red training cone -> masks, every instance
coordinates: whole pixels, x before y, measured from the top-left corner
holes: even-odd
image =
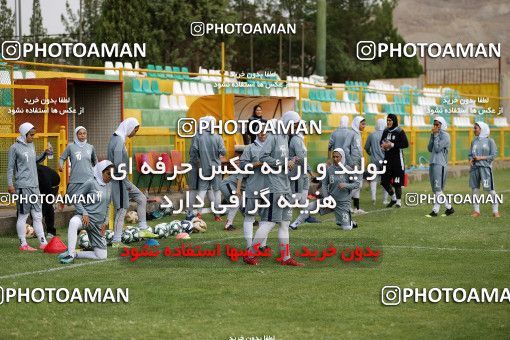
[[[61,253],[66,251],[67,247],[58,236],[54,236],[47,245],[44,250],[44,252],[49,253]]]

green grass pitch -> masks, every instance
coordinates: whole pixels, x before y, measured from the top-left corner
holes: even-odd
[[[431,206],[407,207],[400,209],[383,209],[381,203],[373,207],[369,201],[369,190],[365,187],[362,193],[362,208],[373,212],[356,218],[361,228],[350,232],[341,232],[332,221],[333,215],[320,217],[327,222],[302,225],[298,231],[291,231],[291,243],[300,241],[313,242],[356,240],[373,240],[382,247],[383,256],[377,265],[309,266],[304,268],[282,267],[272,259],[265,259],[256,267],[221,260],[187,259],[178,262],[149,260],[129,265],[109,248],[109,260],[99,263],[78,259],[74,265],[59,265],[55,255],[18,253],[16,237],[0,237],[0,287],[32,287],[129,288],[129,303],[111,304],[11,303],[0,305],[0,338],[106,338],[117,339],[140,338],[163,338],[222,339],[273,336],[277,339],[332,339],[373,337],[398,338],[508,338],[510,331],[510,307],[508,303],[408,303],[392,307],[381,304],[381,288],[386,285],[423,288],[442,287],[481,288],[510,287],[510,212],[507,201],[500,206],[501,219],[493,219],[490,206],[482,206],[482,217],[475,219],[470,217],[471,205],[455,206],[456,213],[449,217],[425,218]],[[192,235],[193,244],[211,245],[218,242],[242,245],[242,222],[239,214],[236,220],[238,231],[223,232],[223,223],[216,223],[206,216],[209,227],[206,233]],[[496,188],[505,195],[510,195],[510,174],[508,170],[495,171]],[[469,192],[467,177],[448,179],[446,193]],[[430,192],[428,181],[412,183],[404,192]],[[161,245],[177,245],[174,239],[163,239]],[[66,243],[66,231],[62,228],[59,232]],[[169,219],[155,221],[152,225]]]

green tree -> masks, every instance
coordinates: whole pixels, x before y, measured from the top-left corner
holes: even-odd
[[[43,22],[43,18],[41,13],[40,0],[33,0],[32,15],[30,19],[30,33],[32,41],[36,43],[40,41],[47,35],[47,31],[44,27]]]
[[[15,18],[13,14],[11,9],[7,6],[7,0],[0,0],[0,41],[12,40],[14,33]]]
[[[88,43],[93,42],[96,34],[97,24],[101,14],[101,8],[102,0],[82,0],[81,41]],[[66,0],[66,13],[61,15],[61,21],[64,26],[68,40],[75,41],[79,41],[80,25],[80,15],[79,11],[73,12],[68,0]]]

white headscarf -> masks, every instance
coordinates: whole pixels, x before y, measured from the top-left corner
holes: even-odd
[[[132,132],[136,127],[140,125],[137,119],[132,117],[130,117],[121,122],[116,130],[115,129],[115,134],[116,134],[121,137],[124,142],[125,142],[127,136],[132,133]]]
[[[200,117],[199,122],[207,122],[207,123],[208,129],[207,127],[206,131],[210,131],[213,124],[214,125],[216,122],[216,118],[213,116],[209,115],[209,116]]]
[[[26,137],[26,136],[30,130],[34,128],[34,127],[31,123],[27,122],[24,123],[19,126],[19,128],[20,136],[17,137],[17,141],[18,140],[24,144],[27,144]]]
[[[349,117],[344,115],[340,119],[340,127],[343,128],[347,128],[348,126],[349,121]]]
[[[102,174],[105,169],[114,164],[110,161],[108,160],[104,160],[100,162],[99,162],[95,165],[93,169],[94,173],[94,176],[96,180],[101,186],[105,186],[106,184],[103,179],[103,175]]]
[[[75,128],[74,133],[74,143],[81,147],[83,147],[87,142],[87,140],[86,140],[82,142],[78,139],[77,134],[81,129],[87,131],[85,127],[81,126],[79,126]]]
[[[381,131],[383,131],[386,127],[386,120],[382,118],[381,118],[377,120],[376,126],[376,130]]]
[[[281,119],[286,127],[289,122],[296,123],[297,123],[301,121],[301,119],[298,112],[293,111],[287,111],[282,115]]]
[[[357,132],[360,133],[359,126],[362,121],[365,120],[364,117],[360,116],[356,116],[353,120],[352,124],[351,125],[352,129]]]
[[[341,157],[341,163],[345,165],[345,153],[343,149],[341,148],[337,148],[333,150],[333,152],[337,152],[340,153]]]
[[[486,123],[482,122],[476,122],[475,124],[479,126],[481,130],[479,137],[482,138],[488,138],[488,137],[490,134],[490,129],[488,125]]]
[[[446,130],[447,129],[447,125],[446,121],[443,117],[439,116],[438,116],[434,118],[434,121],[438,121],[441,125],[440,129],[442,130]]]

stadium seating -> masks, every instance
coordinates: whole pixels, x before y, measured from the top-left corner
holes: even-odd
[[[135,78],[134,78],[131,80],[132,84],[132,91],[134,92],[141,93],[143,92],[141,87],[140,80]]]
[[[151,86],[148,80],[147,79],[143,79],[142,82],[142,92],[148,94],[152,94],[153,92],[151,88]]]
[[[106,70],[104,71],[105,75],[111,75],[113,76],[118,75],[118,71],[116,70]],[[113,62],[109,61],[105,61],[104,67],[107,68],[114,68]]]
[[[168,96],[163,94],[164,95],[160,95],[159,109],[162,110],[169,110],[171,109],[169,104],[169,100]]]
[[[157,80],[152,80],[151,85],[152,94],[153,93],[159,95],[161,94],[161,92],[159,88],[159,84]]]
[[[32,79],[36,78],[36,76],[35,72],[31,71],[26,71],[25,75],[25,79]]]

